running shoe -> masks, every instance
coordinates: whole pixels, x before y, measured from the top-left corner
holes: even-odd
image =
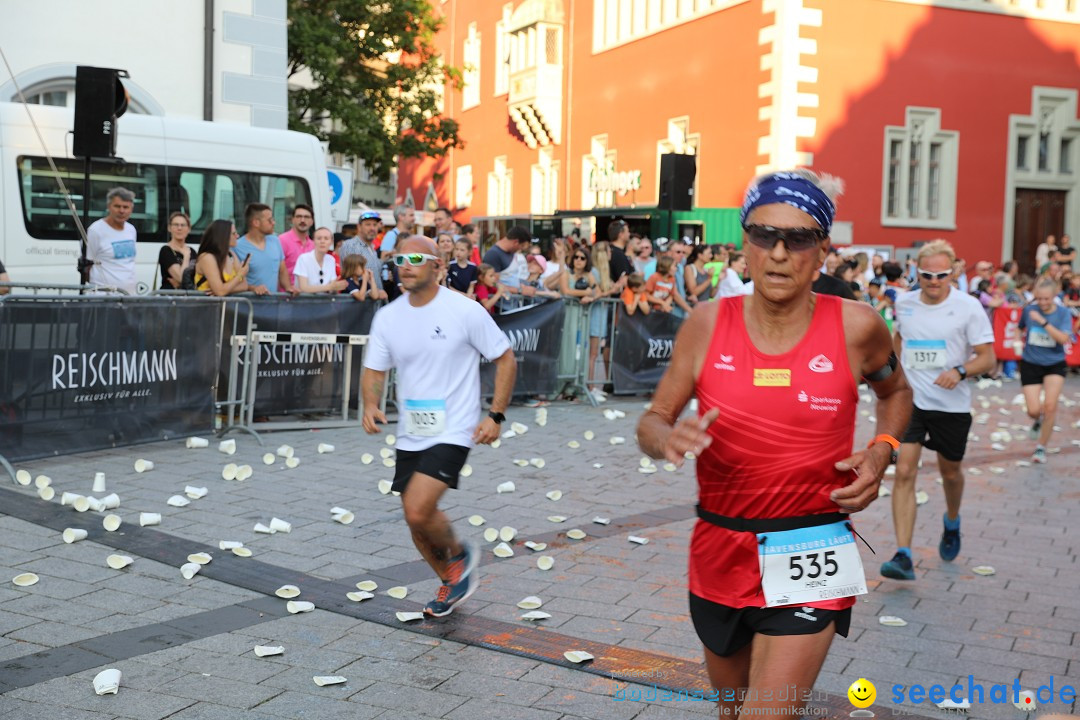
[[[1032,440],[1037,440],[1039,437],[1042,425],[1042,416],[1040,416],[1032,425],[1028,432],[1029,438]]]
[[[881,574],[885,577],[900,580],[915,580],[915,575],[912,560],[905,553],[897,552],[891,560],[886,562],[881,565]]]
[[[1039,464],[1045,464],[1047,461],[1046,453],[1045,449],[1041,447],[1037,447],[1034,452],[1032,456],[1032,462]]]
[[[476,590],[478,579],[478,574],[476,570],[477,554],[475,547],[470,544],[465,544],[462,554],[452,559],[448,567],[448,574],[457,581],[448,578],[448,583],[440,586],[434,599],[425,605],[424,613],[433,617],[443,617],[452,613],[454,606],[468,598]]]
[[[450,559],[447,565],[447,576],[443,578],[445,583],[450,586],[457,584],[475,570],[478,559],[478,552],[474,544],[470,541],[462,541],[462,553]]]
[[[951,530],[945,527],[939,545],[939,554],[942,559],[946,561],[951,561],[955,559],[959,552],[961,545],[960,533],[959,529]]]

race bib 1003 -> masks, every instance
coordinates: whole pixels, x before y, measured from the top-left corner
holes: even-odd
[[[826,525],[758,534],[759,554],[762,587],[767,607],[815,602],[858,595],[867,593],[865,578],[853,531],[849,529],[847,520]]]
[[[904,339],[904,368],[910,370],[943,370],[946,366],[946,340],[910,340]]]
[[[431,437],[444,434],[446,426],[446,405],[445,400],[438,399],[434,400],[405,400],[404,407],[407,434],[416,436]]]

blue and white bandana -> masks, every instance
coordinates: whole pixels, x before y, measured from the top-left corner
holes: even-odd
[[[810,215],[826,233],[830,232],[836,209],[835,204],[821,189],[799,174],[791,172],[777,172],[764,176],[747,190],[740,214],[740,223],[746,225],[746,219],[752,210],[758,206],[777,203],[788,204]]]

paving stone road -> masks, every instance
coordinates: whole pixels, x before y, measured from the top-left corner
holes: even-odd
[[[51,477],[58,497],[47,504],[29,487],[0,482],[0,718],[183,720],[230,718],[412,718],[557,720],[561,718],[672,719],[716,716],[713,703],[687,700],[622,700],[661,686],[705,690],[700,645],[686,615],[686,553],[695,495],[692,467],[641,474],[633,430],[644,399],[614,399],[604,406],[627,414],[609,421],[600,409],[566,403],[550,406],[546,427],[536,426],[535,411],[513,406],[508,419],[529,425],[528,433],[471,454],[472,475],[446,497],[446,510],[461,533],[480,542],[484,556],[479,590],[448,619],[402,624],[393,612],[418,610],[437,588],[413,547],[396,498],[379,492],[378,483],[392,476],[379,454],[386,440],[354,429],[266,433],[263,446],[239,433],[234,457],[175,441],[29,462],[24,469]],[[871,592],[855,607],[851,636],[834,642],[816,688],[835,697],[861,676],[877,684],[878,707],[933,717],[948,716],[929,704],[892,703],[892,686],[982,684],[1019,682],[1029,690],[1048,683],[1080,685],[1080,429],[1080,380],[1070,378],[1048,465],[1022,466],[1032,450],[1015,382],[976,391],[975,412],[987,422],[974,425],[967,465],[982,474],[969,474],[963,513],[963,550],[953,564],[936,557],[943,501],[930,453],[917,483],[931,498],[918,515],[915,546],[917,582],[882,581],[876,567],[895,550],[887,497],[858,516],[858,528],[878,553],[861,548]],[[79,513],[58,503],[62,491],[90,494],[94,472],[105,472],[109,491],[119,493],[124,524],[115,534],[103,531],[100,512]],[[507,526],[517,529],[513,558],[496,559],[482,531]],[[292,616],[273,590],[294,583],[317,609]],[[124,673],[119,694],[96,696],[90,681],[107,666]],[[1022,715],[1012,704],[974,704],[969,717],[1014,720]],[[519,619],[518,601],[536,594],[551,617],[534,624]],[[209,551],[215,559],[189,581],[178,571],[188,553]],[[284,443],[293,446],[300,466],[264,465],[262,457]],[[205,486],[209,494],[181,508],[165,504],[188,485]],[[356,604],[344,596],[365,578],[378,582],[375,598]],[[227,462],[252,465],[254,476],[243,482],[223,480],[221,472]],[[598,658],[587,668],[572,666],[560,654],[570,649],[587,649]],[[873,435],[869,403],[861,405],[856,447]],[[291,533],[258,534],[252,528],[277,517],[292,523]],[[242,541],[254,554],[245,560],[217,547],[221,540]],[[350,526],[331,521],[331,506],[347,507],[357,516]],[[65,527],[88,528],[89,538],[67,545],[60,536]],[[111,552],[132,556],[134,564],[115,571],[104,562]],[[138,528],[139,512],[162,513],[160,526]],[[41,577],[36,585],[18,588],[9,579],[29,571]],[[254,645],[283,645],[284,655],[255,657]],[[1012,434],[1003,451],[991,450],[991,431]],[[347,683],[318,687],[315,675],[344,675]],[[880,615],[902,616],[905,627],[880,626]],[[409,587],[404,601],[384,595],[393,584]],[[133,469],[137,457],[154,461],[154,470],[140,474]],[[543,458],[545,467],[517,467],[512,460]],[[997,574],[983,577],[970,570],[977,565],[993,565]],[[1056,703],[1039,709],[1074,713],[1074,704]],[[537,569],[539,554],[554,558],[551,571]],[[525,539],[549,544],[538,554],[523,546]],[[575,542],[564,534],[575,527],[589,536]],[[506,479],[517,485],[512,493],[495,492]],[[319,442],[335,445],[333,453],[316,453]],[[486,519],[480,528],[466,522],[475,513]],[[643,546],[627,541],[631,533],[649,539]]]

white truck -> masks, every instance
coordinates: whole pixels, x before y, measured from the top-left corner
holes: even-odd
[[[125,186],[137,195],[131,222],[138,230],[137,268],[140,291],[153,289],[158,255],[161,245],[168,240],[167,225],[170,213],[181,209],[190,215],[193,227],[187,242],[196,246],[204,230],[215,219],[232,219],[243,235],[243,215],[246,204],[259,201],[273,208],[277,233],[288,229],[287,214],[297,202],[312,205],[317,225],[335,226],[331,216],[331,192],[323,147],[314,136],[296,132],[128,113],[118,121],[117,161],[93,161],[90,191],[90,222],[104,216],[106,191],[115,186]],[[76,262],[81,252],[77,227],[23,105],[0,102],[0,257],[13,283],[78,284]],[[84,160],[71,157],[73,110],[31,104],[30,109],[78,211],[83,211]]]

